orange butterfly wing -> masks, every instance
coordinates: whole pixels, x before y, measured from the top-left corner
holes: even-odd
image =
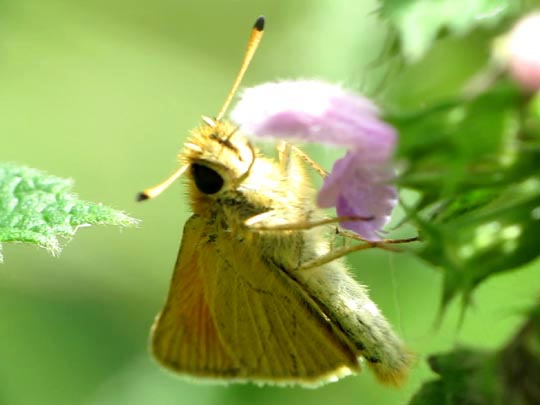
[[[152,352],[161,364],[178,373],[215,379],[248,380],[271,383],[314,385],[360,370],[357,355],[343,336],[295,281],[276,265],[265,260],[253,245],[236,243],[233,235],[213,235],[198,216],[193,216],[186,224],[181,248],[167,301],[153,328],[152,339]]]
[[[221,343],[211,314],[205,299],[205,282],[200,265],[204,262],[200,256],[199,243],[203,235],[204,228],[197,217],[193,216],[188,221],[185,226],[181,245],[166,304],[156,320],[152,329],[151,344],[151,350],[156,359],[165,367],[180,373],[198,376],[234,375],[238,372],[238,367]]]

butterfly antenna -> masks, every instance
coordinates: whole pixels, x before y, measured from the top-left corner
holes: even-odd
[[[215,120],[211,120],[210,118],[203,117],[203,119],[209,126],[215,126],[217,121],[221,120],[226,112],[238,88],[253,57],[262,37],[265,20],[263,16],[257,17],[257,19],[252,29],[245,54],[238,74],[228,95],[225,102]],[[146,189],[138,194],[136,199],[139,201],[155,198],[171,185],[175,181],[187,171],[189,165],[184,165],[163,182],[153,187]]]
[[[189,166],[185,165],[181,167],[165,180],[157,185],[147,189],[137,194],[136,199],[138,201],[142,201],[155,198],[159,195],[166,189],[175,181],[185,173]]]
[[[253,26],[244,57],[239,71],[231,89],[223,105],[216,118],[216,121],[220,121],[224,116],[237,90],[254,55],[262,38],[264,28],[265,20],[264,16],[258,17]]]

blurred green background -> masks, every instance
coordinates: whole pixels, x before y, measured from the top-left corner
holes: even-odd
[[[321,78],[373,92],[382,73],[372,66],[385,44],[385,28],[376,18],[376,2],[339,0],[195,1],[155,0],[151,3],[128,0],[0,0],[0,161],[17,162],[76,180],[75,190],[83,199],[100,202],[124,210],[143,221],[139,229],[83,228],[57,259],[32,246],[4,245],[5,263],[0,266],[0,404],[208,404],[277,403],[402,404],[432,375],[423,360],[430,354],[465,343],[493,349],[508,339],[534,298],[540,275],[534,267],[492,278],[481,286],[462,326],[458,327],[459,305],[452,306],[441,327],[435,327],[440,291],[440,274],[409,255],[384,252],[362,252],[351,257],[357,278],[370,287],[372,296],[419,358],[406,387],[397,390],[378,385],[369,371],[314,390],[236,385],[227,387],[196,384],[184,381],[158,368],[147,352],[148,331],[165,298],[183,227],[189,213],[180,184],[156,200],[139,205],[133,200],[136,192],[163,179],[177,167],[175,156],[190,128],[198,124],[201,114],[216,115],[235,75],[254,19],[261,14],[267,15],[267,34],[244,82],[245,86],[282,78]],[[395,98],[420,103],[424,95],[433,93],[423,69],[413,70],[393,88]],[[437,67],[448,62],[440,53],[428,61],[432,81],[439,78],[441,95],[456,80],[437,76]],[[454,64],[466,67],[481,53],[482,42],[470,41]],[[446,46],[455,49],[461,45],[450,42]]]

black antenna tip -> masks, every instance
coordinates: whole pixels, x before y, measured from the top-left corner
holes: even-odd
[[[136,201],[140,202],[143,201],[144,201],[150,198],[145,192],[141,192],[136,195]]]
[[[265,23],[265,17],[263,16],[259,16],[256,21],[253,27],[255,29],[259,31],[263,31]]]

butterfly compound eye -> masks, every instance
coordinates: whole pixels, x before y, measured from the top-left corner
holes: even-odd
[[[223,186],[224,182],[223,178],[214,170],[203,165],[197,164],[191,164],[191,172],[196,185],[199,190],[200,191],[205,194],[214,194],[220,191]]]

